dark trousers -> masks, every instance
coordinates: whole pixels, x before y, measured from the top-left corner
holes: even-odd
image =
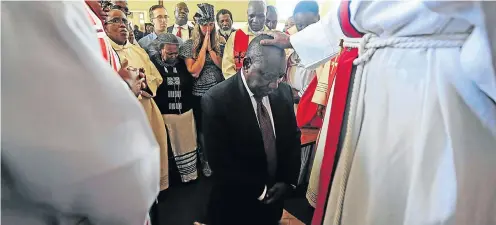
[[[268,205],[256,199],[248,199],[242,195],[244,194],[235,191],[237,190],[227,190],[214,186],[212,190],[208,207],[208,225],[277,225],[282,217],[283,209],[283,202],[282,200],[272,204]]]
[[[203,142],[202,121],[202,115],[201,100],[201,96],[193,96],[192,100],[193,110],[197,133],[197,137],[198,151],[199,157],[201,161],[207,161],[207,157],[205,152],[202,147],[203,146]]]

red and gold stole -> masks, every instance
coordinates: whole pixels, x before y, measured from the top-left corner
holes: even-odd
[[[332,104],[325,110],[329,110],[332,107],[328,124],[323,124],[328,127],[325,143],[324,154],[320,171],[318,196],[317,197],[317,202],[312,221],[312,225],[322,225],[332,182],[333,174],[336,162],[335,158],[338,148],[340,138],[342,127],[345,122],[344,117],[346,113],[346,107],[348,103],[349,88],[352,81],[353,62],[358,56],[358,49],[345,47],[341,52],[338,59],[335,80],[334,91],[332,99]],[[352,38],[360,38],[364,35],[354,27],[350,20],[350,0],[341,0],[338,12],[338,17],[341,29],[346,36]],[[329,84],[332,84],[330,79]]]
[[[249,42],[249,36],[240,29],[238,29],[234,35],[235,35],[233,51],[234,60],[237,73],[242,68],[244,56],[245,57]]]

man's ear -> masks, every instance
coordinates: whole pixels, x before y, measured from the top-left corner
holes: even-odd
[[[252,63],[250,58],[245,57],[243,60],[243,69],[244,69],[248,70],[250,67]]]

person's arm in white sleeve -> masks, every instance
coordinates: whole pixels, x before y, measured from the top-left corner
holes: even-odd
[[[158,146],[144,112],[136,98],[122,83],[121,79],[103,59],[92,27],[81,1],[42,1],[22,2],[2,2],[2,91],[2,105],[7,106],[2,109],[2,165],[7,167],[13,178],[15,187],[21,188],[23,196],[38,204],[52,208],[62,215],[77,215],[88,219],[91,224],[109,224],[130,225],[143,224],[149,209],[159,190],[159,153]]]
[[[290,36],[290,41],[292,46],[299,56],[302,64],[308,69],[315,69],[320,65],[328,61],[328,60],[339,52],[339,41],[341,38],[340,29],[337,16],[336,10],[331,10],[318,22],[307,27],[301,31]]]
[[[463,19],[475,26],[470,32],[470,35],[465,42],[461,50],[461,58],[460,56],[461,65],[467,75],[482,91],[494,101],[496,101],[496,42],[496,30],[495,26],[496,22],[496,16],[493,10],[496,10],[496,2],[490,1],[424,1],[424,5],[433,11],[451,17],[459,19]]]
[[[485,1],[481,2],[484,15],[484,23],[488,41],[491,53],[492,69],[492,78],[488,86],[487,91],[492,100],[496,102],[496,25],[495,27],[496,21],[496,2],[492,1]]]

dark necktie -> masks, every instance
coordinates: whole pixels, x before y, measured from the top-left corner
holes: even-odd
[[[257,111],[259,126],[262,134],[263,140],[266,156],[269,176],[270,180],[274,179],[276,174],[277,162],[276,141],[270,116],[266,108],[262,102],[262,98],[255,97],[257,105]]]

